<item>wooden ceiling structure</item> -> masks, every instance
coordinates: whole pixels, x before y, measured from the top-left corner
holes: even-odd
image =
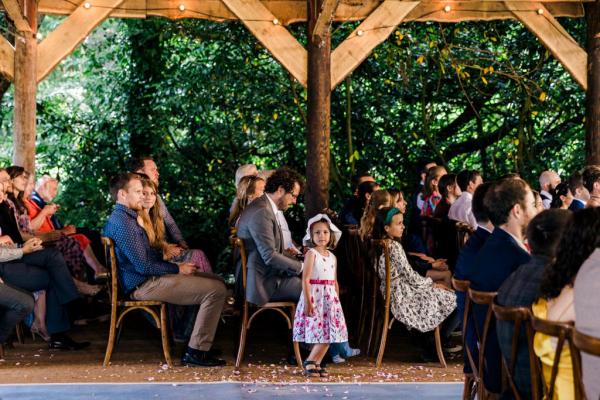
[[[33,170],[35,154],[35,98],[37,85],[101,23],[108,18],[146,18],[152,16],[171,19],[194,18],[223,22],[241,21],[247,28],[297,81],[308,88],[307,171],[307,210],[309,214],[328,205],[329,174],[319,172],[329,170],[330,92],[342,81],[382,42],[403,22],[419,21],[455,22],[509,19],[518,20],[534,34],[588,94],[588,107],[600,109],[600,53],[589,62],[587,53],[557,21],[557,17],[584,17],[584,4],[600,16],[598,0],[419,0],[38,0],[0,0],[0,7],[14,23],[17,31],[15,47],[0,35],[0,73],[15,83],[14,136],[14,163]],[[362,21],[336,49],[331,50],[330,35],[332,22]],[[37,37],[38,15],[61,15],[66,17],[56,29],[42,39]],[[306,23],[309,40],[306,47],[299,43],[286,28],[295,23]],[[591,139],[588,131],[588,161],[591,145],[597,161],[600,156],[600,117],[596,117],[596,126]],[[596,38],[588,41],[596,52],[600,52],[600,31]],[[590,77],[593,85],[592,94],[588,88]]]

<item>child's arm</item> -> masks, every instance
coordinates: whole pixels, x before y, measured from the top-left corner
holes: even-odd
[[[335,267],[334,272],[335,286],[338,298],[339,298],[340,294],[339,286],[337,278],[337,258],[334,258],[334,263]]]
[[[315,259],[315,255],[313,251],[308,251],[305,257],[303,270],[302,275],[302,283],[304,298],[304,314],[308,316],[313,315],[313,305],[311,301],[311,297],[310,288],[311,290],[310,277],[311,277]]]

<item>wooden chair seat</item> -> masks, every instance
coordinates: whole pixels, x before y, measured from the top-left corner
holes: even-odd
[[[230,242],[233,248],[233,254],[236,254],[236,249],[239,253],[241,261],[241,271],[243,300],[242,305],[242,314],[239,344],[235,367],[238,370],[243,360],[248,330],[249,330],[253,321],[258,315],[267,310],[271,310],[281,314],[287,324],[289,330],[293,330],[293,321],[296,309],[296,303],[291,301],[275,302],[269,302],[260,306],[247,302],[245,297],[247,280],[247,255],[243,241],[232,234],[230,238]],[[302,361],[298,342],[292,342],[297,364],[302,369]]]
[[[160,328],[163,352],[167,365],[172,367],[173,365],[170,353],[166,303],[159,301],[143,301],[127,300],[120,297],[119,286],[117,278],[118,273],[117,264],[114,246],[114,242],[109,237],[102,237],[102,241],[107,262],[109,265],[109,278],[107,282],[109,298],[111,306],[111,312],[109,334],[108,342],[103,365],[105,367],[109,366],[111,357],[113,352],[118,335],[117,329],[121,330],[124,318],[128,314],[133,311],[140,310],[149,314],[152,318],[156,327]]]
[[[390,319],[391,309],[391,259],[389,247],[387,240],[373,240],[372,244],[382,249],[385,260],[386,271],[385,292],[385,302],[383,319],[383,326],[378,354],[376,360],[376,367],[380,369],[385,350],[388,332],[391,328],[395,318]],[[440,327],[439,325],[434,329],[434,334],[436,350],[440,364],[444,368],[448,367],[443,354],[441,340]]]

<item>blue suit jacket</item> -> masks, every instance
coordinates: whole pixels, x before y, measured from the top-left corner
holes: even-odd
[[[518,244],[512,236],[501,228],[496,228],[478,253],[475,263],[476,267],[471,277],[471,288],[482,291],[497,291],[505,280],[521,265],[527,263],[531,258],[530,254]],[[501,355],[496,332],[495,318],[492,318],[488,334],[485,351],[485,364],[484,382],[487,389],[498,394],[501,390]],[[474,305],[473,309],[479,333],[482,333],[487,307]]]
[[[585,208],[585,204],[580,200],[576,199],[573,199],[573,200],[570,206],[569,205],[569,210],[574,211]]]
[[[476,267],[475,261],[478,253],[492,233],[478,226],[477,229],[470,237],[463,247],[458,257],[454,273],[455,278],[463,280],[470,280],[472,274]],[[465,341],[476,361],[478,353],[476,342],[475,332],[472,320],[467,323],[467,328]],[[465,298],[466,294],[463,292],[456,292],[457,300],[457,305],[458,315],[463,316],[465,311]],[[465,349],[464,356],[464,372],[468,374],[472,372]]]

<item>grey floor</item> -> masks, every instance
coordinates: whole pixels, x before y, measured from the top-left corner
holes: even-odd
[[[91,384],[87,385],[75,384],[25,385],[0,385],[0,400],[39,400],[108,399],[112,400],[183,399],[206,400],[263,399],[307,400],[318,399],[339,399],[343,400],[366,399],[410,399],[460,399],[462,391],[462,383],[421,383],[383,384],[296,384],[276,385],[229,383],[201,384],[157,384]]]

